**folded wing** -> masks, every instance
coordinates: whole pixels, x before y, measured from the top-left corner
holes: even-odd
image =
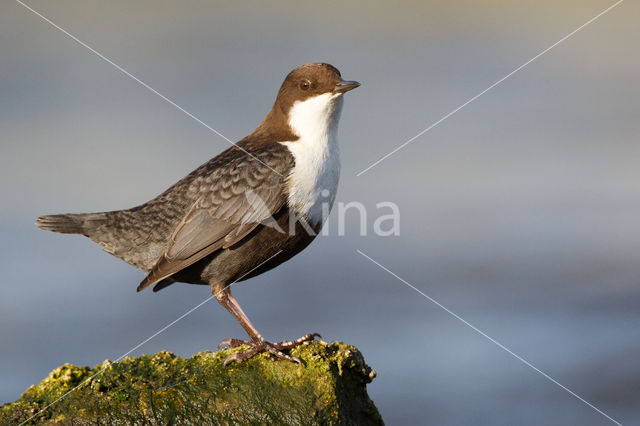
[[[239,242],[264,221],[270,219],[286,202],[286,177],[294,160],[286,152],[272,150],[255,153],[255,157],[246,155],[235,159],[217,169],[208,179],[194,183],[198,188],[189,188],[203,193],[191,207],[171,236],[164,252],[148,275],[138,286],[139,291],[164,279],[189,266],[214,252],[231,246]]]

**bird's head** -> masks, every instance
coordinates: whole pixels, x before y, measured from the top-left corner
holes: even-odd
[[[297,138],[303,137],[306,133],[319,132],[326,132],[333,126],[337,125],[342,107],[342,98],[345,93],[359,86],[359,82],[343,80],[338,69],[328,63],[310,63],[296,68],[288,74],[279,90],[275,103],[266,118],[261,127],[270,127],[274,125],[286,128],[290,135]]]

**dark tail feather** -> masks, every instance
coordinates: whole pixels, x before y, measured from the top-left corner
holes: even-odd
[[[157,292],[175,283],[175,280],[171,278],[167,278],[157,283],[153,288],[153,292]]]
[[[90,213],[88,214],[63,214],[42,216],[37,218],[36,225],[41,229],[53,232],[61,233],[90,235],[92,231],[105,221],[106,215],[102,213]]]

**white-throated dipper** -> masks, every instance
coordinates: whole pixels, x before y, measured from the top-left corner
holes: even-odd
[[[318,336],[313,332],[293,341],[270,343],[261,336],[231,294],[230,285],[265,272],[288,260],[307,246],[321,228],[335,197],[340,173],[339,151],[336,137],[344,93],[359,86],[356,81],[343,81],[337,68],[325,63],[313,63],[298,67],[288,74],[279,90],[274,104],[261,124],[249,135],[195,170],[154,199],[131,209],[107,212],[42,216],[37,219],[37,227],[48,231],[85,235],[101,245],[106,251],[143,270],[148,274],[138,287],[138,291],[155,284],[153,290],[157,291],[175,282],[210,285],[217,300],[235,317],[252,340],[227,339],[221,343],[234,347],[249,345],[250,349],[229,356],[224,362],[245,360],[262,351],[292,361],[300,360],[282,352]]]

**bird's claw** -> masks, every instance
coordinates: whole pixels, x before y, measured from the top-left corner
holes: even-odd
[[[285,341],[277,343],[271,343],[264,340],[256,341],[249,341],[238,339],[226,339],[219,343],[218,348],[226,344],[230,348],[236,348],[242,346],[249,346],[249,349],[229,355],[224,361],[223,365],[225,366],[232,362],[241,362],[250,358],[263,351],[267,351],[278,358],[297,363],[301,363],[300,359],[282,352],[283,350],[287,350],[300,345],[305,342],[314,340],[315,337],[322,338],[318,333],[310,333],[292,341]]]
[[[244,345],[248,345],[251,346],[252,342],[250,341],[238,339],[230,338],[222,341],[218,344],[217,348],[219,349],[223,346],[226,345],[230,348],[236,348]]]

